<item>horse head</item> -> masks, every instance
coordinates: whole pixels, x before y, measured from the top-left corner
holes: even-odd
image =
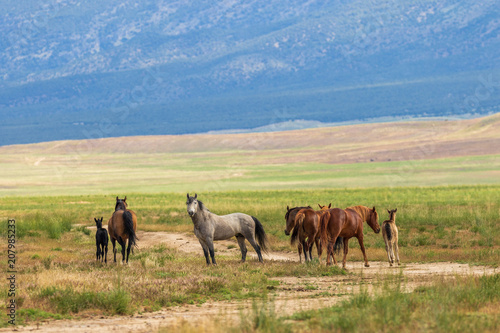
[[[94,218],[96,225],[97,229],[102,229],[102,225],[103,217],[102,217],[99,219]]]
[[[191,197],[188,192],[187,194],[187,201],[186,203],[187,207],[187,211],[190,217],[192,217],[197,213],[198,209],[198,203],[197,196],[196,192],[194,197]]]
[[[380,226],[378,222],[378,214],[375,207],[373,207],[373,208],[371,211],[370,217],[368,221],[368,225],[373,229],[375,233],[379,233],[380,231]]]
[[[328,206],[324,205],[326,206],[321,206],[319,203],[318,205],[320,209],[320,210],[324,211],[330,209],[331,207],[331,202]]]
[[[129,205],[126,202],[127,197],[125,195],[124,199],[119,199],[118,195],[116,198],[116,200],[115,211],[120,210],[126,210],[126,207]]]
[[[392,210],[387,210],[387,211],[389,214],[389,220],[394,221],[395,221],[395,217],[397,210],[397,208]]]

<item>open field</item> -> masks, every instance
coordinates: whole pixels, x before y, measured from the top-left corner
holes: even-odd
[[[417,122],[363,125],[273,133],[226,135],[167,136],[55,142],[32,145],[0,147],[0,220],[16,219],[17,254],[17,322],[31,330],[44,320],[43,330],[55,332],[122,329],[139,331],[164,330],[217,332],[222,330],[244,332],[345,331],[458,331],[497,332],[500,327],[500,282],[498,268],[500,253],[500,115],[485,118],[445,122]],[[398,208],[397,220],[402,267],[388,268],[382,234],[376,234],[365,224],[365,244],[371,267],[363,269],[361,252],[356,241],[351,240],[346,271],[319,263],[299,264],[296,248],[292,248],[284,232],[286,207],[309,205],[317,207],[317,203],[345,207],[359,204],[378,207],[380,223],[388,217],[386,209]],[[193,235],[192,223],[186,212],[185,200],[187,191],[195,192],[211,211],[220,215],[238,211],[259,217],[272,245],[263,265],[256,262],[252,248],[246,263],[239,264],[239,250],[236,239],[216,242],[217,267],[206,267],[201,247]],[[117,195],[128,197],[129,208],[138,214],[138,246],[128,266],[95,263],[94,217],[110,218]],[[2,300],[9,301],[6,289],[2,289]],[[7,232],[4,227],[0,232],[4,240]],[[107,258],[112,260],[111,243]]]
[[[244,318],[256,318],[281,327],[292,320],[304,329],[309,327],[319,331],[340,325],[334,321],[323,321],[315,315],[323,316],[329,307],[334,306],[327,318],[334,320],[340,304],[348,303],[355,307],[361,294],[363,304],[376,304],[377,311],[391,311],[391,302],[379,295],[385,288],[391,290],[390,299],[401,299],[419,309],[418,319],[431,309],[433,297],[446,298],[442,289],[451,280],[457,293],[464,293],[464,286],[474,284],[484,294],[466,308],[455,309],[456,299],[448,299],[451,308],[425,323],[441,328],[449,321],[457,321],[469,325],[471,313],[479,330],[493,330],[499,327],[498,312],[500,302],[497,291],[499,287],[498,278],[477,278],[468,275],[486,273],[498,277],[497,267],[500,254],[498,219],[500,208],[500,186],[474,186],[350,189],[243,191],[199,193],[199,197],[211,211],[220,214],[241,211],[257,216],[263,223],[271,242],[271,253],[265,256],[266,263],[260,265],[253,256],[244,264],[240,264],[236,240],[217,242],[218,267],[205,267],[200,245],[193,238],[191,221],[185,212],[185,194],[166,193],[156,194],[127,194],[130,206],[139,216],[139,245],[128,266],[95,264],[93,216],[104,216],[106,221],[111,214],[115,198],[109,195],[6,197],[0,199],[0,218],[16,217],[19,250],[18,255],[18,287],[20,300],[19,322],[28,324],[36,321],[69,318],[93,322],[96,316],[105,316],[98,322],[107,328],[117,321],[110,316],[136,314],[131,321],[139,327],[150,318],[167,318],[153,320],[157,327],[176,325],[187,332],[194,328],[186,323],[209,325],[215,332],[222,328],[212,318],[199,315],[196,309],[215,309],[216,315],[230,315],[237,324]],[[296,252],[283,232],[286,205],[329,203],[342,207],[357,203],[378,206],[381,221],[386,218],[385,208],[398,208],[397,223],[400,229],[401,268],[388,269],[382,236],[375,234],[365,224],[365,244],[372,268],[360,268],[362,256],[356,241],[352,241],[347,264],[348,272],[319,263],[299,264]],[[242,321],[247,331],[266,331],[265,327]],[[54,325],[54,331],[62,331],[61,325],[82,325],[79,320]],[[402,324],[398,318],[389,329],[397,330]],[[312,313],[302,310],[325,308]],[[200,317],[203,322],[191,320],[192,316]],[[421,325],[411,318],[410,325]],[[366,327],[379,327],[375,322]]]
[[[182,192],[191,191],[225,191],[238,190],[332,188],[353,188],[399,186],[425,186],[467,184],[500,184],[500,113],[484,118],[455,121],[430,121],[370,124],[270,133],[132,137],[77,141],[65,141],[15,146],[0,147],[0,196],[25,195],[57,195]]]

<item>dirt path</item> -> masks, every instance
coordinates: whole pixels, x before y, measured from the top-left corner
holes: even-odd
[[[362,262],[348,262],[348,269],[352,274],[339,276],[300,278],[290,277],[276,278],[280,283],[273,292],[274,296],[269,305],[274,309],[275,313],[288,315],[299,311],[317,309],[338,303],[360,290],[361,285],[369,292],[373,291],[375,285],[396,275],[403,274],[405,281],[404,286],[408,292],[419,286],[435,281],[436,276],[452,278],[457,275],[476,274],[474,275],[493,274],[498,271],[492,268],[453,263],[432,263],[428,264],[412,263],[405,264],[398,268],[390,268],[386,262],[371,262],[371,267],[365,268]],[[151,332],[163,327],[168,327],[170,332],[188,323],[206,329],[215,324],[218,318],[236,325],[240,320],[242,313],[251,313],[252,301],[239,302],[229,301],[227,302],[208,302],[201,305],[186,305],[174,307],[151,313],[139,314],[131,316],[90,318],[79,320],[65,320],[53,321],[37,326],[18,327],[16,331],[25,332],[35,330],[42,332],[109,332],[113,331],[130,332]],[[163,244],[183,252],[202,254],[200,245],[195,237],[189,234],[158,232],[138,232],[141,248],[147,248]],[[217,241],[215,247],[218,254],[238,254],[237,241]],[[280,253],[265,255],[264,260],[284,260],[299,261],[296,253]]]

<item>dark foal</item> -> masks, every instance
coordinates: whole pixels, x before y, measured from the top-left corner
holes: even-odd
[[[102,228],[102,225],[103,217],[99,219],[94,218],[97,227],[96,236],[96,248],[97,246],[96,259],[97,261],[101,260],[102,263],[103,259],[105,263],[107,263],[108,241],[108,233],[106,229]]]

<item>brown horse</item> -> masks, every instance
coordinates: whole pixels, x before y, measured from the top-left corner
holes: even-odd
[[[307,262],[312,260],[312,251],[313,243],[316,244],[319,259],[321,258],[322,252],[322,244],[320,238],[320,221],[322,214],[331,208],[331,202],[328,207],[319,205],[321,211],[315,211],[311,208],[300,209],[297,213],[295,219],[295,224],[291,238],[291,245],[294,245],[298,238],[299,241],[299,259],[301,263],[301,255],[300,250],[303,249],[305,260]],[[309,253],[309,259],[307,254],[307,253]]]
[[[288,205],[287,207],[287,211],[285,215],[286,227],[284,231],[286,236],[290,235],[290,234],[295,226],[295,217],[299,210],[306,208],[311,208],[310,206],[304,207],[295,207],[290,209]],[[298,246],[298,250],[300,261],[301,261],[302,246],[300,242],[299,242]]]
[[[345,269],[348,250],[348,242],[351,237],[357,238],[364,257],[365,267],[369,266],[363,242],[363,223],[365,220],[375,233],[380,233],[380,228],[378,221],[378,214],[375,208],[371,209],[365,206],[354,206],[344,210],[337,208],[331,209],[324,214],[321,221],[322,229],[321,238],[324,243],[328,244],[327,251],[327,265],[331,265],[330,256],[332,256],[335,264],[337,263],[333,254],[335,247],[343,243],[344,247],[344,253],[342,267]]]
[[[128,260],[131,248],[136,245],[136,240],[139,240],[136,236],[137,218],[135,212],[126,208],[127,207],[126,198],[122,199],[116,198],[115,211],[108,222],[108,232],[112,243],[114,256],[114,262],[116,262],[116,255],[117,251],[115,242],[118,241],[122,248],[121,252],[122,254],[122,262],[128,263]],[[128,239],[127,254],[125,258],[125,247]]]

